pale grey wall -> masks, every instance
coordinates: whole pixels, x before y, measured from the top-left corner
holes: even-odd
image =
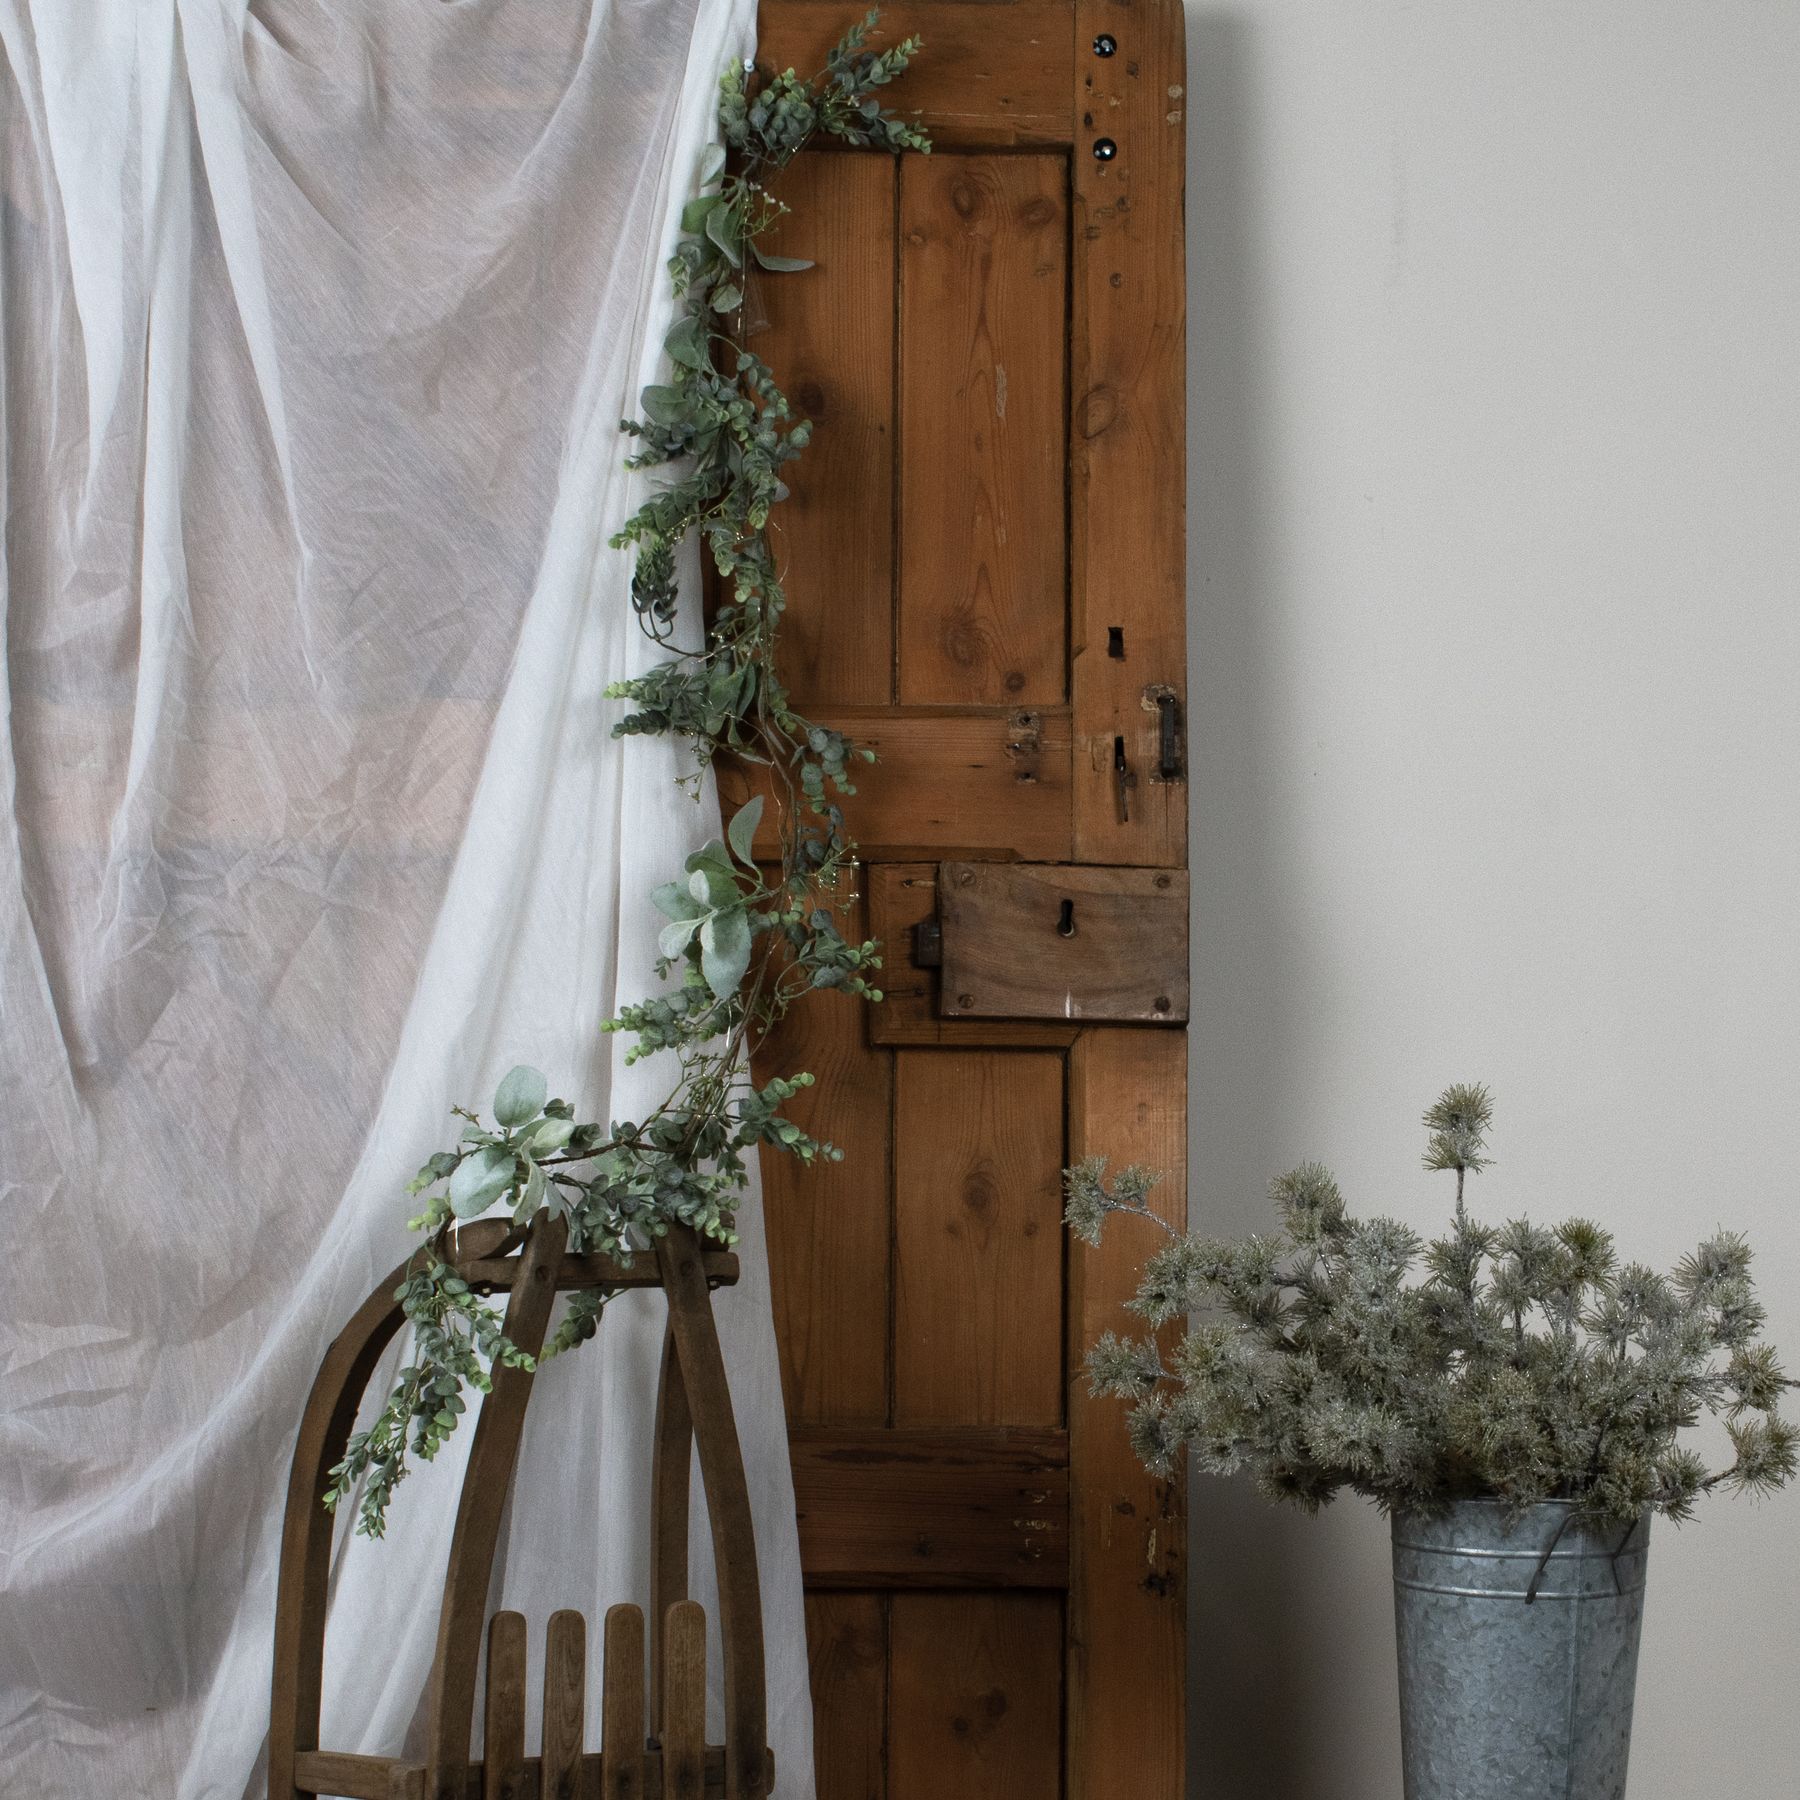
[[[1489,1213],[1593,1214],[1638,1254],[1665,1264],[1721,1220],[1753,1232],[1775,1335],[1800,1362],[1800,932],[1800,0],[1191,1],[1190,37],[1192,727],[1195,895],[1194,1215],[1221,1230],[1259,1226],[1267,1176],[1309,1155],[1330,1161],[1355,1200],[1433,1226],[1447,1191],[1418,1168],[1418,1111],[1450,1079],[1486,1079],[1499,1096],[1498,1163],[1474,1191]],[[1384,1527],[1355,1502],[1308,1522],[1210,1482],[1195,1491],[1195,1793],[1230,1800],[1399,1800]],[[1721,1501],[1682,1533],[1658,1527],[1640,1692],[1633,1800],[1794,1794],[1800,1758],[1800,1495],[1758,1505]]]

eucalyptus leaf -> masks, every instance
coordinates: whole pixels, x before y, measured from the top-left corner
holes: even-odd
[[[736,993],[748,967],[751,949],[751,933],[748,918],[741,908],[715,914],[701,926],[702,973],[710,990],[720,1000],[726,1000]]]
[[[521,1125],[540,1114],[548,1097],[547,1081],[542,1073],[527,1065],[520,1065],[513,1068],[503,1079],[494,1097],[493,1112],[498,1123],[509,1129]]]
[[[690,404],[679,388],[663,385],[649,385],[640,392],[640,404],[646,418],[655,425],[668,427],[678,424],[687,414]]]
[[[499,1146],[489,1146],[465,1158],[449,1182],[449,1199],[452,1212],[457,1219],[473,1218],[484,1212],[512,1185],[514,1161],[511,1151]]]
[[[752,848],[756,831],[761,821],[764,807],[763,797],[757,794],[734,814],[727,828],[727,835],[731,847],[745,864],[753,864]]]

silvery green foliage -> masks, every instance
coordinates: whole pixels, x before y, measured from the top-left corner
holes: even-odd
[[[465,1413],[464,1388],[487,1391],[495,1363],[532,1370],[536,1362],[504,1337],[500,1315],[455,1272],[443,1240],[456,1223],[503,1206],[522,1227],[542,1208],[567,1219],[569,1251],[631,1259],[678,1222],[728,1246],[751,1155],[766,1143],[808,1161],[840,1155],[780,1113],[814,1078],[805,1072],[757,1086],[747,1075],[751,1051],[805,992],[832,987],[878,1002],[867,975],[881,967],[877,943],[847,941],[837,927],[837,886],[857,855],[835,796],[852,794],[851,765],[873,754],[795,712],[777,672],[776,649],[785,599],[766,531],[770,510],[787,493],[779,473],[807,444],[811,426],[796,418],[767,365],[732,341],[753,276],[790,274],[810,265],[768,253],[758,241],[785,211],[764,181],[818,134],[887,151],[930,148],[919,130],[883,108],[874,93],[902,73],[919,46],[913,38],[878,53],[867,48],[875,10],[847,33],[812,83],[789,71],[760,82],[735,66],[720,81],[719,122],[731,154],[712,152],[668,268],[683,313],[664,342],[674,373],[641,394],[643,420],[623,422],[641,445],[629,466],[681,465],[611,540],[635,553],[632,602],[648,634],[666,645],[675,612],[677,550],[691,536],[706,545],[722,582],[703,644],[607,691],[635,705],[614,733],[685,735],[703,765],[722,747],[767,766],[780,805],[779,868],[766,874],[753,851],[764,802],[755,797],[651,899],[665,918],[657,974],[677,984],[622,1010],[606,1027],[635,1037],[627,1061],[667,1051],[679,1070],[667,1097],[647,1119],[579,1122],[536,1069],[514,1068],[494,1096],[491,1125],[466,1110],[460,1143],[431,1157],[409,1188],[426,1199],[410,1226],[428,1237],[397,1294],[414,1332],[414,1350],[371,1427],[352,1436],[324,1502],[333,1511],[361,1484],[357,1530],[382,1536],[388,1503],[412,1456],[429,1461]],[[544,1354],[570,1349],[593,1335],[608,1294],[584,1290],[571,1298]]]
[[[1749,1274],[1751,1251],[1741,1236],[1721,1230],[1667,1275],[1618,1259],[1610,1234],[1583,1218],[1545,1229],[1522,1219],[1498,1226],[1472,1219],[1465,1205],[1465,1177],[1483,1168],[1493,1105],[1485,1087],[1454,1085],[1426,1113],[1428,1169],[1456,1172],[1455,1212],[1448,1234],[1428,1243],[1394,1219],[1352,1217],[1330,1172],[1310,1162],[1272,1183],[1280,1232],[1233,1242],[1175,1233],[1149,1207],[1150,1175],[1130,1168],[1109,1182],[1103,1158],[1066,1172],[1067,1223],[1093,1245],[1114,1213],[1154,1220],[1170,1240],[1147,1262],[1132,1309],[1154,1330],[1138,1337],[1104,1336],[1087,1358],[1092,1390],[1129,1400],[1132,1445],[1149,1468],[1167,1474],[1190,1452],[1202,1471],[1224,1475],[1248,1468],[1266,1496],[1314,1510],[1347,1486],[1389,1510],[1495,1496],[1521,1507],[1546,1499],[1572,1500],[1584,1521],[1626,1523],[1648,1506],[1682,1521],[1709,1491],[1772,1492],[1796,1474],[1800,1432],[1777,1411],[1789,1381],[1760,1333],[1765,1319]],[[1707,1413],[1722,1417],[1733,1454],[1713,1469],[1681,1437]]]

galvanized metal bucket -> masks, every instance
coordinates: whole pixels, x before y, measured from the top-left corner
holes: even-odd
[[[1624,1800],[1650,1523],[1647,1511],[1634,1525],[1595,1532],[1572,1525],[1564,1502],[1533,1505],[1510,1528],[1504,1502],[1468,1500],[1440,1516],[1394,1515],[1393,1551],[1406,1800]]]

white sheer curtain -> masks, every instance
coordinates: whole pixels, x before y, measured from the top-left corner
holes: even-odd
[[[628,610],[626,557],[604,546],[642,487],[622,472],[618,420],[655,367],[668,312],[662,258],[709,132],[716,74],[750,42],[752,0],[0,0],[0,486],[5,527],[4,1103],[0,1440],[0,1795],[232,1800],[255,1790],[264,1730],[279,1498],[300,1404],[327,1339],[404,1248],[405,1179],[512,1062],[533,1061],[590,1116],[629,1116],[658,1082],[597,1029],[616,1001],[648,990],[655,929],[644,896],[717,821],[676,792],[677,746],[611,740],[603,684],[649,657]],[[640,1296],[610,1312],[599,1339],[539,1378],[496,1597],[541,1624],[552,1607],[646,1597],[646,1436],[661,1300]],[[394,1752],[414,1729],[466,1434],[398,1491],[387,1542],[340,1541],[328,1642],[327,1742]],[[746,1283],[719,1305],[758,1505],[780,1793],[812,1792],[799,1574],[757,1211],[745,1213]]]

